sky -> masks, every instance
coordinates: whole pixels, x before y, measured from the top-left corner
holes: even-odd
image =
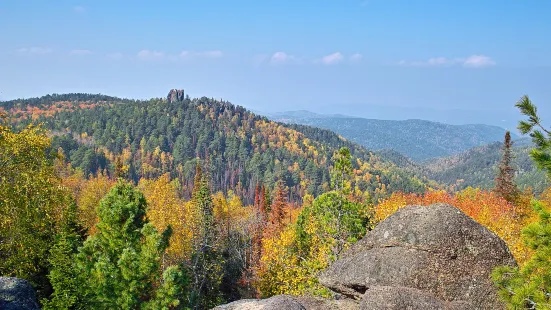
[[[0,6],[0,100],[35,97],[51,93],[85,92],[140,99],[163,97],[173,88],[183,89],[192,97],[206,96],[223,99],[256,111],[272,112],[296,110],[307,110],[319,113],[336,113],[369,118],[390,119],[418,118],[455,124],[484,123],[513,129],[522,117],[513,104],[526,93],[538,107],[543,120],[551,118],[551,0],[381,0],[255,1],[251,0],[111,1],[106,0],[54,1],[2,0]]]

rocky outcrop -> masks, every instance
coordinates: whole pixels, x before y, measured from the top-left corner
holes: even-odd
[[[167,97],[167,100],[169,103],[178,102],[184,101],[185,97],[184,90],[182,89],[171,89]]]
[[[397,309],[420,310],[450,310],[477,309],[469,303],[461,301],[449,302],[442,301],[427,293],[419,290],[405,287],[389,286],[374,286],[369,288],[369,294],[365,294],[360,304],[360,309],[394,310]]]
[[[40,308],[37,302],[35,291],[27,281],[22,279],[10,277],[0,277],[0,309],[9,310],[39,310]]]
[[[266,299],[260,300],[252,299],[248,299],[236,301],[228,304],[216,307],[213,310],[279,310],[305,310],[306,308],[298,301],[296,297],[291,296],[287,295],[279,295]]]
[[[337,300],[331,300],[317,297],[303,296],[299,297],[287,295],[278,295],[273,297],[261,300],[255,299],[248,299],[236,301],[228,304],[216,307],[212,310],[304,310],[323,310],[327,309],[338,310],[359,310],[359,303],[349,299]]]
[[[504,306],[499,302],[496,290],[490,279],[491,272],[496,266],[516,264],[505,243],[497,236],[454,207],[446,204],[435,204],[427,207],[409,206],[401,209],[381,223],[328,268],[319,277],[320,283],[333,290],[356,299],[362,299],[362,309],[375,309],[383,297],[395,296],[397,305],[412,304],[411,309],[433,309],[422,305],[428,304],[435,309],[448,309],[450,303],[455,303],[454,309],[462,305],[464,309],[500,309]],[[384,309],[403,309],[401,306]]]
[[[334,300],[306,297],[277,296],[264,300],[245,300],[232,303],[215,309],[332,309],[351,310],[360,309],[373,310],[377,309],[446,310],[505,309],[504,305],[499,301],[497,292],[489,277],[496,266],[505,265],[517,265],[505,243],[494,234],[451,205],[443,204],[435,204],[430,206],[408,206],[399,210],[378,225],[361,240],[354,245],[319,276],[320,283],[335,292],[349,297],[349,299]]]

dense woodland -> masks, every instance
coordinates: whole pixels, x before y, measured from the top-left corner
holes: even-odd
[[[421,161],[438,157],[450,156],[475,147],[484,145],[502,140],[505,130],[501,127],[480,124],[458,125],[453,125],[417,119],[401,120],[386,120],[370,119],[339,115],[325,115],[313,113],[306,111],[296,111],[271,114],[272,119],[285,122],[308,125],[331,130],[371,150],[392,150],[397,151],[417,161]]]
[[[227,192],[231,189],[247,203],[253,202],[255,186],[259,183],[272,190],[279,179],[288,187],[290,200],[298,202],[307,194],[316,196],[328,190],[330,181],[328,168],[331,164],[331,154],[340,147],[348,147],[355,159],[353,163],[356,189],[376,200],[385,197],[391,191],[422,192],[427,184],[426,178],[417,177],[376,156],[358,145],[347,141],[330,131],[306,126],[276,123],[255,115],[241,107],[225,102],[206,98],[169,102],[163,98],[146,101],[121,100],[101,95],[72,94],[50,96],[7,104],[13,121],[21,127],[32,121],[40,123],[53,134],[52,149],[56,151],[60,146],[73,167],[80,167],[85,176],[107,169],[106,173],[113,176],[115,160],[120,159],[128,170],[128,178],[137,183],[142,178],[156,178],[168,172],[172,178],[178,178],[188,199],[190,197],[197,158],[203,162],[203,167],[209,173],[213,190]],[[22,114],[27,103],[37,110],[27,118]],[[56,110],[60,106],[68,106],[72,108]]]
[[[459,191],[430,180],[412,161],[391,152],[373,153],[328,131],[301,125],[285,125],[256,116],[241,107],[207,98],[176,100],[154,99],[147,101],[122,100],[101,95],[69,94],[3,103],[0,121],[0,221],[0,274],[28,279],[35,287],[44,309],[209,309],[216,305],[241,298],[264,297],[280,294],[328,296],[332,293],[317,283],[317,275],[384,218],[408,204],[450,203],[498,235],[506,242],[519,264],[518,268],[498,268],[493,276],[503,298],[512,309],[527,308],[546,309],[551,291],[550,273],[551,189],[547,188],[540,194],[516,185],[515,151],[509,134],[505,135],[492,187],[487,189],[469,187]],[[541,125],[534,106],[526,96],[516,105],[529,120],[520,122],[519,130],[532,136],[534,146],[529,152],[537,167],[551,179],[551,133]]]

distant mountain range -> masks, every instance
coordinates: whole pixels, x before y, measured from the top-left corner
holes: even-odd
[[[497,126],[479,124],[459,125],[452,125],[430,121],[414,119],[408,120],[387,120],[369,119],[335,114],[331,115],[319,114],[307,111],[289,111],[291,112],[270,113],[266,115],[273,120],[286,123],[293,123],[307,125],[331,130],[348,139],[366,147],[371,150],[393,150],[403,154],[417,161],[421,161],[433,158],[444,157],[458,154],[471,148],[488,144],[495,142],[502,141],[506,130]],[[513,139],[518,138],[515,134],[511,132]]]

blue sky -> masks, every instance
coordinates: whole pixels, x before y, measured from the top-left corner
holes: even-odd
[[[225,99],[251,109],[269,112],[304,109],[321,113],[337,113],[373,118],[394,119],[417,118],[454,123],[487,123],[512,128],[521,117],[513,105],[521,95],[528,94],[539,107],[544,119],[551,119],[551,0],[488,0],[484,1],[388,0],[249,1],[195,0],[167,1],[62,1],[2,0],[0,7],[0,100],[40,96],[48,93],[87,92],[134,98],[162,97],[172,88],[184,88],[191,97],[206,96]]]

